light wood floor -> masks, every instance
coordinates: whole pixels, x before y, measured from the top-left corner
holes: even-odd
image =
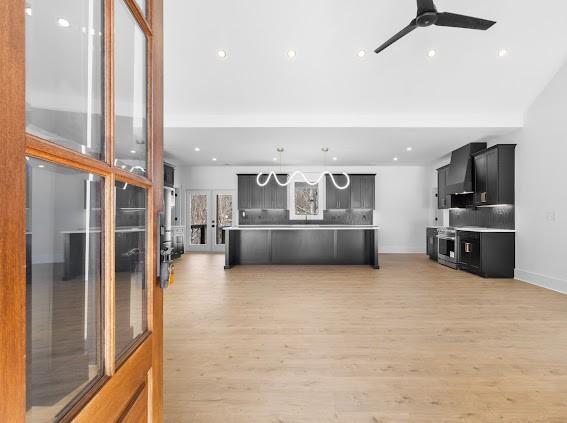
[[[510,280],[487,280],[440,266],[421,255],[384,255],[379,272],[366,267],[238,267],[224,272],[222,255],[190,254],[176,264],[176,284],[165,292],[165,422],[217,423],[292,422],[308,423],[329,422],[567,422],[567,296]]]

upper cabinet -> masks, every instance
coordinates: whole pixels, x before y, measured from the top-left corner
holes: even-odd
[[[350,176],[350,185],[345,189],[338,189],[332,181],[328,174],[326,178],[326,207],[328,210],[347,209],[375,209],[375,174],[355,174]],[[346,183],[346,177],[342,174],[333,174],[336,184],[343,187]]]
[[[514,204],[515,200],[514,180],[515,168],[515,159],[514,161],[515,148],[515,144],[500,144],[478,153],[474,157],[475,183],[474,206],[487,206],[503,204]]]
[[[438,209],[447,209],[451,208],[451,195],[447,194],[447,179],[449,171],[449,165],[448,165],[441,168],[437,169],[438,175]]]
[[[257,175],[253,174],[242,174],[238,176],[238,206],[239,210],[252,209],[287,209],[287,187],[281,187],[272,177],[267,185],[262,187],[257,184]],[[286,174],[278,174],[279,181],[285,181],[289,175]],[[261,182],[265,182],[266,175]]]
[[[327,174],[326,179],[326,210],[347,209],[351,209],[351,188],[350,184],[346,189],[338,189],[332,181],[331,177]],[[337,185],[342,186],[346,184],[347,180],[345,176],[341,174],[334,174],[333,177]]]
[[[351,181],[351,209],[375,209],[375,175],[350,175]]]

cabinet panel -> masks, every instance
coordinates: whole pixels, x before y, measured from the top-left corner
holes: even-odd
[[[363,183],[363,175],[350,175],[350,179],[351,185],[350,183],[351,199],[351,207],[354,209],[359,209],[363,207],[362,189]]]
[[[459,233],[459,246],[458,255],[460,264],[463,268],[472,272],[479,273],[481,272],[481,254],[480,247],[481,249],[480,234],[478,233],[461,232],[463,233]]]
[[[362,207],[365,209],[375,209],[375,175],[367,175],[363,178],[362,195]]]
[[[499,204],[498,179],[498,150],[494,150],[490,150],[486,155],[486,202],[489,204]]]
[[[337,209],[338,207],[338,191],[334,185],[333,184],[329,175],[327,175],[326,178],[326,209],[330,210],[331,209]]]
[[[287,193],[287,187],[282,187],[276,183],[275,198],[275,207],[273,208],[280,209],[288,209],[287,202],[288,198]],[[282,182],[287,180],[288,176],[287,174],[278,174],[278,178]]]
[[[451,206],[451,196],[447,192],[447,178],[449,170],[449,166],[445,166],[445,167],[438,169],[438,209],[449,209]]]
[[[251,208],[250,185],[250,175],[238,175],[238,206],[239,210],[249,209]]]

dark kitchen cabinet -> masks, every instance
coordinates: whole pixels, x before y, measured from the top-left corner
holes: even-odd
[[[427,255],[433,260],[437,260],[438,256],[438,247],[437,236],[438,232],[437,228],[426,228],[426,247]]]
[[[238,196],[238,210],[244,210],[251,208],[251,175],[238,175],[238,190],[237,194]]]
[[[341,190],[336,187],[333,183],[330,176],[328,174],[326,177],[326,207],[328,210],[339,209],[351,209],[351,185],[345,189]],[[333,176],[338,186],[343,186],[346,184],[347,180],[346,176],[341,174],[334,174]]]
[[[369,175],[365,174],[363,175],[350,175],[351,183],[350,204],[350,208],[355,209],[375,209],[375,175]]]
[[[484,277],[495,278],[513,278],[515,265],[515,233],[511,232],[479,232],[457,231],[458,255],[459,268]]]
[[[503,144],[495,146],[474,155],[475,183],[474,206],[486,206],[502,204],[514,204],[515,200],[514,174],[515,172],[515,144]]]
[[[167,187],[173,187],[174,185],[174,167],[165,163],[164,164],[164,186]]]
[[[447,193],[447,180],[450,166],[448,165],[441,168],[437,169],[438,175],[438,209],[448,209],[452,207],[452,199],[451,195]]]
[[[287,187],[281,187],[272,177],[268,183],[263,187],[258,185],[257,180],[257,175],[253,174],[242,174],[238,176],[238,206],[239,210],[254,209],[287,209]],[[278,179],[282,182],[287,180],[288,174],[278,174]],[[264,175],[261,180],[262,183],[266,181],[267,175]]]

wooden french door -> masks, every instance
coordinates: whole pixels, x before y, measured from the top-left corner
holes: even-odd
[[[0,3],[0,237],[0,422],[76,421],[81,422],[162,421],[163,374],[162,295],[157,278],[157,215],[163,206],[163,143],[162,0],[9,0]]]

